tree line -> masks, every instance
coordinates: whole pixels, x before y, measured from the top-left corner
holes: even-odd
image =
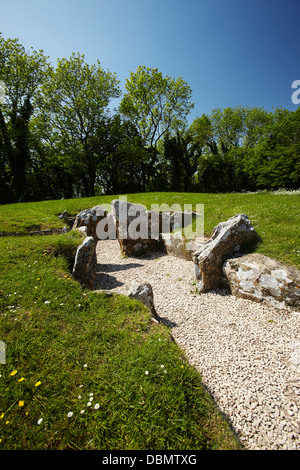
[[[152,191],[214,192],[250,191],[281,188],[296,189],[300,188],[300,107],[294,111],[278,108],[271,112],[262,108],[241,106],[215,109],[208,115],[203,114],[188,124],[188,117],[194,105],[191,101],[191,88],[183,79],[164,76],[156,69],[141,66],[127,78],[123,97],[117,75],[102,68],[99,61],[92,65],[86,63],[84,55],[73,53],[69,59],[59,59],[54,67],[42,51],[26,50],[18,39],[5,39],[0,33],[0,204],[23,201],[94,196],[100,194],[119,194]],[[111,111],[109,107],[114,99],[120,99],[118,108]]]

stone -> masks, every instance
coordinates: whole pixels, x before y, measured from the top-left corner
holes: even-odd
[[[194,212],[180,212],[176,211],[162,212],[151,210],[147,210],[144,206],[120,200],[114,200],[112,203],[112,214],[114,219],[116,230],[116,234],[121,250],[125,256],[130,256],[145,253],[159,252],[166,253],[185,259],[192,260],[192,254],[195,250],[199,249],[202,244],[195,239],[189,240],[182,237],[181,228],[185,228],[189,226],[195,217],[201,217],[201,214]],[[177,230],[179,231],[172,233]]]
[[[230,257],[235,253],[246,247],[258,242],[259,236],[250,222],[249,218],[244,214],[240,214],[230,218],[225,222],[219,223],[214,229],[211,237],[208,241],[204,243],[200,249],[194,253],[193,258],[195,266],[195,276],[198,281],[198,291],[201,293],[226,285],[226,279],[224,275],[222,267],[226,259]]]
[[[97,242],[92,236],[87,236],[82,243],[77,249],[72,273],[74,278],[82,285],[85,287],[92,289],[94,285],[96,273],[97,260],[96,253],[96,246]]]
[[[71,215],[65,210],[57,217],[59,218],[65,222],[69,228],[69,229],[73,227],[75,221],[75,217]]]
[[[263,303],[269,306],[281,309],[292,310],[300,310],[300,271],[296,268],[287,266],[278,261],[257,253],[253,253],[238,257],[228,258],[223,265],[223,271],[228,281],[232,294],[238,297],[246,298],[254,301]]]
[[[77,214],[74,222],[73,229],[76,229],[85,225],[87,229],[86,233],[88,237],[91,236],[96,240],[98,239],[97,232],[97,224],[108,215],[106,211],[102,206],[98,205],[92,208],[83,210]]]
[[[148,211],[144,206],[130,203],[122,200],[114,200],[111,202],[112,208],[112,213],[116,229],[116,234],[122,253],[127,256],[136,255],[140,253],[157,252],[164,251],[164,246],[161,235],[161,213],[153,211]]]
[[[202,246],[204,242],[196,239],[192,240],[186,240],[182,235],[180,231],[175,233],[171,233],[165,234],[163,232],[162,236],[167,254],[187,260],[192,261],[193,259],[194,252],[198,251]]]
[[[102,219],[102,220],[98,221],[96,231],[98,240],[104,240],[108,239],[110,240],[114,240],[117,238],[116,233],[116,227],[113,215],[114,214],[108,213],[107,216]]]
[[[87,233],[87,226],[82,226],[78,227],[72,230],[75,230],[79,232],[83,237],[87,237],[88,236]]]
[[[153,317],[158,318],[154,304],[154,299],[152,286],[147,282],[137,283],[139,282],[132,282],[131,284],[127,284],[123,287],[118,289],[118,293],[119,293],[138,300],[148,307]]]

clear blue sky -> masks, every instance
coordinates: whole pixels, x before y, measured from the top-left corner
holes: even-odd
[[[269,110],[281,106],[295,111],[298,107],[291,102],[293,80],[300,80],[299,46],[300,42],[300,0],[4,0],[0,0],[0,30],[5,38],[18,38],[26,48],[43,49],[55,66],[57,58],[68,57],[75,51],[85,55],[86,61],[92,65],[98,58],[103,68],[117,74],[124,92],[125,79],[140,65],[156,67],[165,75],[173,77],[182,76],[193,89],[192,100],[195,104],[190,120],[205,113],[209,114],[213,108],[243,105],[263,107]]]

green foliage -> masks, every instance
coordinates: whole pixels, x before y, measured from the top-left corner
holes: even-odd
[[[85,196],[93,196],[98,165],[99,154],[97,151],[104,113],[111,99],[120,96],[120,92],[115,74],[103,70],[98,60],[96,65],[89,66],[85,61],[83,55],[73,53],[69,60],[65,59],[59,60],[56,69],[52,70],[48,80],[42,87],[38,102],[40,109],[40,125],[43,136],[48,138],[57,155],[62,154],[71,167],[75,166],[83,183]]]
[[[268,128],[268,132],[257,147],[252,159],[246,164],[250,175],[255,181],[258,187],[270,189],[276,188],[287,187],[293,189],[297,189],[300,184],[300,107],[295,112],[278,109],[274,114],[274,118],[273,122]]]
[[[299,109],[294,112],[280,109],[276,109],[274,113],[268,112],[261,108],[237,107],[236,108],[214,109],[210,116],[203,116],[194,120],[190,127],[194,141],[199,142],[202,149],[198,170],[198,191],[227,192],[247,190],[287,188],[294,189],[300,187],[299,156],[299,131],[300,127],[299,114]]]
[[[71,277],[64,254],[70,243],[70,234],[47,237],[11,237],[1,238],[0,321],[1,340],[6,344],[6,363],[0,365],[0,450],[90,450],[111,449],[130,450],[241,449],[229,426],[202,385],[200,376],[188,363],[182,351],[171,339],[167,327],[151,322],[148,310],[140,303],[122,296],[108,296],[82,289]]]
[[[0,102],[0,201],[18,200],[23,197],[26,189],[26,173],[30,164],[29,123],[34,111],[34,101],[37,91],[49,72],[49,65],[43,51],[33,51],[27,52],[17,39],[11,39],[5,40],[0,34],[0,79],[5,85],[5,99],[3,103]]]
[[[56,67],[50,65],[43,51],[26,51],[17,39],[4,39],[0,34],[0,86],[5,85],[6,97],[0,104],[0,203],[78,197],[141,191],[228,192],[253,191],[260,189],[300,188],[299,149],[300,108],[293,112],[280,108],[270,112],[258,107],[241,106],[215,109],[208,115],[197,116],[189,126],[186,120],[193,106],[190,87],[181,77],[175,78],[165,76],[155,68],[140,66],[130,75],[125,84],[126,91],[117,110],[107,111],[112,99],[121,97],[118,79],[114,73],[103,70],[98,59],[95,64],[87,64],[84,55],[74,52],[69,59],[58,59]]]
[[[126,80],[125,88],[127,93],[124,96],[120,105],[120,112],[127,116],[138,128],[145,144],[152,148],[156,147],[157,141],[168,131],[172,128],[175,129],[183,123],[193,106],[190,101],[191,90],[188,84],[180,76],[176,79],[166,76],[165,78],[159,70],[143,66],[139,66],[136,72],[130,72],[130,78]]]

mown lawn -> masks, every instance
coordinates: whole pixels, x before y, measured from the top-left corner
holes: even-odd
[[[259,193],[209,194],[181,193],[150,193],[126,195],[128,202],[144,204],[149,210],[152,204],[161,205],[165,204],[171,207],[177,203],[183,210],[185,205],[191,205],[195,211],[197,204],[204,204],[204,231],[207,236],[211,235],[213,228],[219,223],[241,212],[247,215],[261,237],[261,242],[256,249],[260,253],[272,257],[290,265],[300,268],[300,194],[277,194],[270,192],[261,192]],[[114,196],[101,196],[90,198],[38,202],[34,203],[23,203],[0,206],[0,232],[10,233],[15,232],[27,233],[31,230],[55,228],[62,228],[64,224],[58,217],[65,209],[74,216],[81,210],[92,207],[98,204],[103,204],[109,207],[111,200],[123,196],[121,195]]]
[[[68,449],[93,450],[180,450],[228,449],[237,450],[241,448],[228,423],[202,385],[200,375],[188,364],[182,351],[175,343],[166,327],[152,321],[147,309],[140,303],[122,296],[111,297],[84,289],[72,278],[69,270],[72,258],[80,240],[75,232],[60,235],[44,236],[0,237],[0,338],[6,346],[6,364],[0,364],[0,450],[64,450]],[[24,217],[30,219],[30,215],[24,212]]]
[[[97,204],[108,204],[119,195],[93,198],[51,201],[0,206],[0,231],[11,235],[0,237],[0,339],[6,347],[6,364],[0,364],[0,449],[74,449],[167,450],[240,449],[241,447],[227,422],[201,384],[201,377],[187,362],[183,352],[173,341],[168,328],[152,321],[146,308],[136,301],[116,296],[111,297],[84,289],[73,279],[70,273],[76,249],[81,240],[76,232],[47,236],[27,236],[31,230],[62,228],[64,223],[57,216],[66,209],[72,215]],[[246,213],[263,240],[255,250],[300,268],[299,226],[300,210],[300,196],[268,193],[246,194],[206,194],[152,193],[127,195],[127,201],[143,204],[150,210],[152,204],[180,205],[191,204],[195,211],[197,204],[204,204],[205,234],[209,235],[217,224],[238,213]],[[11,236],[15,232],[21,232],[24,236]]]

